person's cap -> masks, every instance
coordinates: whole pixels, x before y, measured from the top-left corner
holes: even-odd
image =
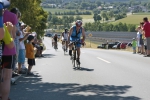
[[[25,26],[26,24],[22,22],[21,21],[21,26]]]
[[[34,36],[30,35],[29,35],[27,39],[29,41],[30,41],[34,39]]]
[[[8,0],[0,0],[0,1],[3,5],[3,7],[4,9],[9,7],[10,5],[10,1]]]

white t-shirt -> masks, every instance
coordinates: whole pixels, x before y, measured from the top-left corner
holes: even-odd
[[[63,35],[62,40],[68,40],[68,33],[65,33],[64,31]]]
[[[20,41],[19,49],[25,49],[24,41]],[[22,31],[19,32],[21,33],[19,39],[23,38],[24,36]]]

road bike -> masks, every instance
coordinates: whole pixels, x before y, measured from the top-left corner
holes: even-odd
[[[57,52],[58,46],[57,48],[57,43],[54,43],[54,48]]]
[[[72,51],[73,53],[71,57],[72,61],[73,67],[76,68],[76,65],[79,70],[80,68],[80,62],[76,59],[78,59],[77,56],[77,44],[81,44],[82,43],[78,41],[80,40],[76,40],[70,43],[70,45],[74,45],[72,47]]]
[[[62,41],[64,42],[63,46],[64,56],[66,51],[67,53],[67,49],[66,44],[67,40],[65,39]]]

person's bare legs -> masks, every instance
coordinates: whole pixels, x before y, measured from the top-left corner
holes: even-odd
[[[68,52],[68,41],[66,41],[66,49]]]
[[[2,100],[8,100],[9,95],[10,91],[10,85],[12,74],[12,69],[8,69],[4,68],[2,71],[2,74],[3,82],[0,83],[0,93],[2,97]]]
[[[28,73],[30,73],[32,68],[32,66],[28,66]]]
[[[141,45],[141,53],[144,54],[144,45]]]
[[[80,48],[77,48],[77,58],[81,59],[80,58]]]
[[[18,64],[18,75],[21,70],[21,65],[23,64],[19,63]]]

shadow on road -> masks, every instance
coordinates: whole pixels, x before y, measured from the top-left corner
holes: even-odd
[[[35,57],[39,59],[44,58],[51,58],[57,55],[51,54],[41,54],[45,57]]]
[[[76,68],[72,68],[75,70],[82,71],[94,71],[94,69],[84,68],[85,67],[80,67],[80,69]]]
[[[105,85],[94,85],[90,84],[88,85],[84,85],[73,83],[43,83],[41,82],[42,78],[38,74],[32,77],[22,77],[18,80],[17,85],[13,86],[12,86],[10,95],[11,99],[12,100],[140,100],[140,98],[133,96],[119,96],[123,94],[124,94],[130,90],[131,86],[123,86]]]

